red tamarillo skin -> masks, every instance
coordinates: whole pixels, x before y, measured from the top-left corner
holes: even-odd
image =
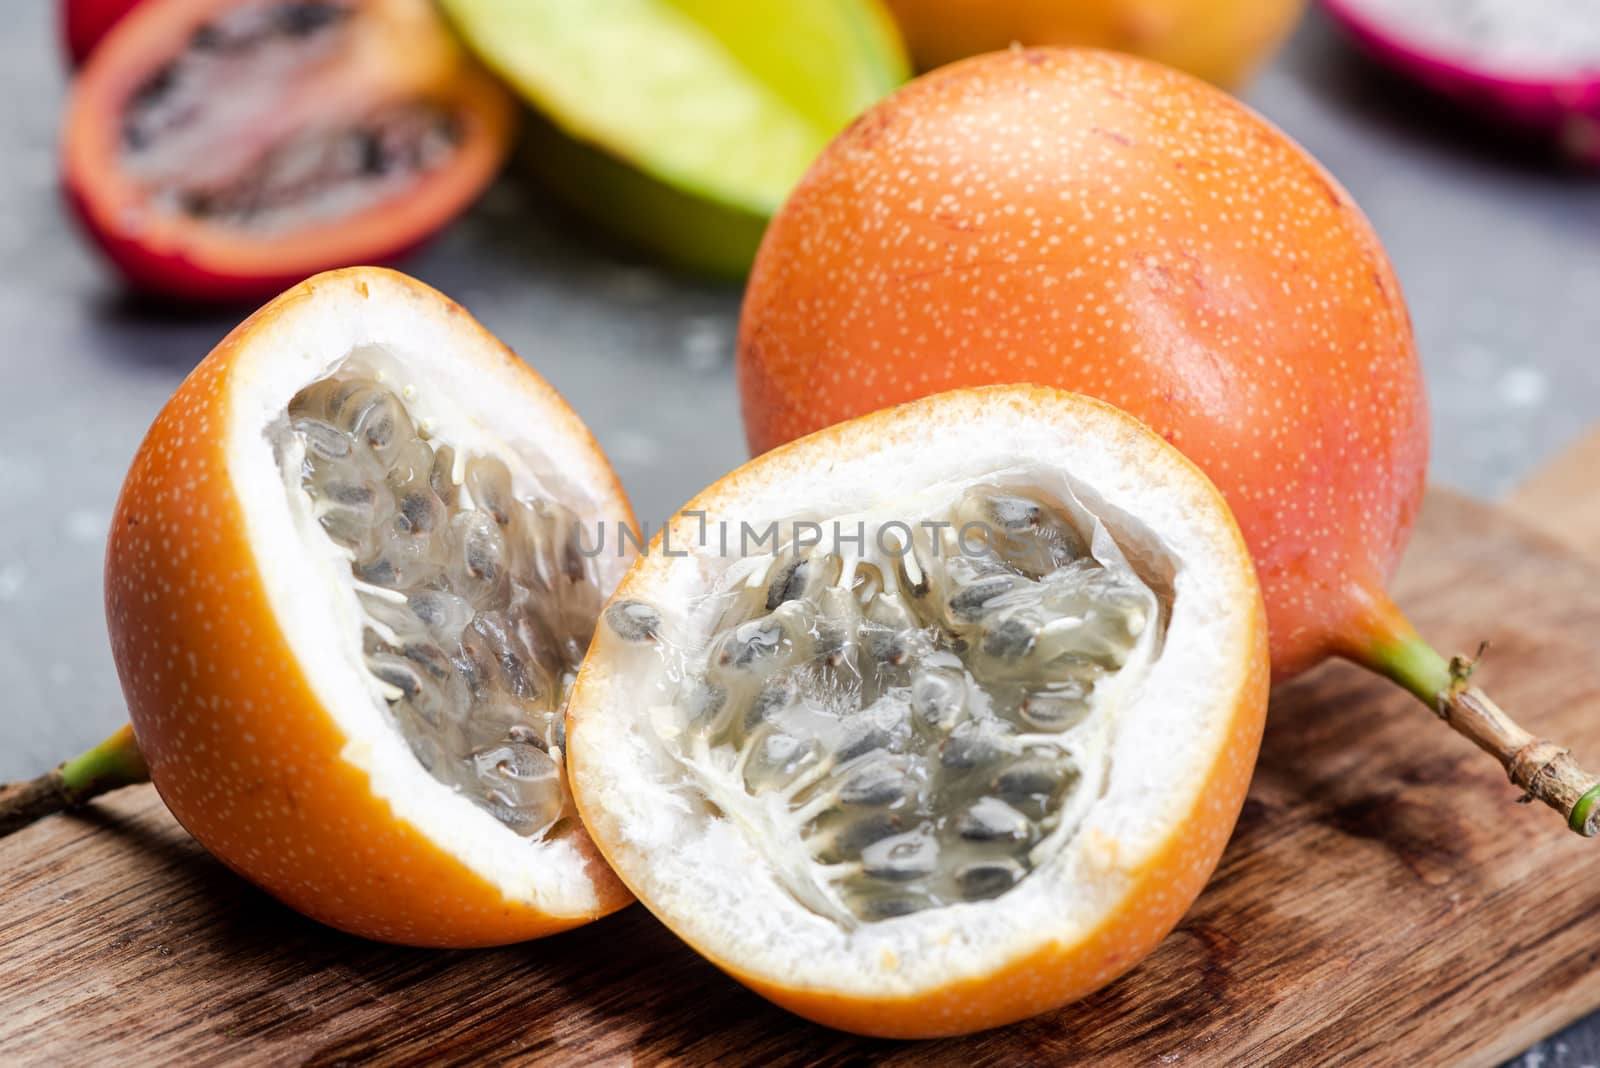
[[[1382,592],[1411,532],[1422,494],[1428,453],[1428,408],[1411,326],[1394,272],[1370,225],[1345,191],[1300,147],[1248,108],[1206,83],[1156,64],[1122,55],[1084,50],[1012,50],[959,63],[918,79],[859,119],[819,159],[767,231],[747,292],[739,341],[738,374],[749,444],[757,452],[860,413],[954,387],[1027,380],[1089,394],[1136,415],[1185,452],[1222,489],[1250,545],[1267,601],[1275,678],[1287,678],[1333,653],[1356,654],[1409,630]]]
[[[99,42],[115,23],[142,1],[140,0],[63,0],[60,10],[61,29],[69,60],[73,67],[80,66]]]

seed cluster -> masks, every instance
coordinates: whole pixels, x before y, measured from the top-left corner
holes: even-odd
[[[435,778],[467,795],[520,835],[542,836],[568,808],[562,770],[564,694],[587,647],[601,603],[596,577],[577,547],[577,517],[554,501],[517,498],[507,464],[491,455],[458,457],[452,447],[419,433],[400,397],[363,368],[350,364],[301,391],[289,404],[286,430],[304,447],[298,478],[323,531],[347,553],[366,620],[363,638],[366,666],[384,690],[394,722],[420,762]]]
[[[131,153],[147,149],[164,137],[176,134],[196,120],[197,106],[218,89],[241,85],[257,70],[289,78],[322,56],[340,35],[332,32],[355,16],[352,0],[269,0],[265,2],[232,6],[196,29],[182,52],[155,71],[132,93],[124,113],[121,131],[123,147]]]
[[[151,75],[132,95],[121,118],[121,141],[129,171],[152,186],[167,209],[221,225],[268,234],[343,215],[391,194],[449,160],[463,139],[457,115],[421,99],[390,102],[349,121],[298,128],[268,146],[248,145],[237,137],[241,119],[202,105],[216,96],[243,97],[263,108],[271,103],[248,96],[249,86],[292,83],[336,48],[358,11],[352,0],[273,0],[231,8],[194,31],[182,52]]]
[[[259,161],[229,184],[178,190],[175,203],[184,213],[214,223],[266,232],[286,229],[351,212],[447,162],[457,149],[463,132],[455,115],[425,101],[407,101],[370,112],[357,125],[300,131],[274,145]]]
[[[1088,760],[1102,759],[1087,738],[1095,692],[1128,663],[1142,634],[1157,623],[1154,596],[1129,568],[1099,561],[1064,511],[1037,496],[987,485],[969,489],[951,510],[952,530],[977,521],[994,535],[980,551],[928,533],[897,561],[849,561],[823,547],[777,558],[765,583],[733,592],[701,670],[691,667],[680,703],[687,721],[681,756],[718,806],[770,809],[751,800],[777,795],[805,852],[804,875],[780,871],[791,892],[806,906],[847,923],[879,920],[946,904],[992,898],[1014,887],[1070,828]],[[658,640],[661,621],[653,606],[621,601],[606,612],[607,624],[625,639]]]

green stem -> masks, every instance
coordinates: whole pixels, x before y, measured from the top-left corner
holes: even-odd
[[[1358,662],[1396,682],[1430,707],[1437,708],[1440,695],[1448,691],[1452,683],[1449,662],[1418,636],[1413,634],[1398,641],[1377,643]]]
[[[1591,837],[1600,832],[1600,810],[1596,810],[1600,802],[1600,781],[1584,793],[1574,805],[1569,818],[1569,827],[1578,833]]]
[[[47,815],[78,808],[99,795],[126,786],[149,781],[148,768],[129,725],[124,725],[104,741],[46,773],[31,780],[0,784],[0,838],[20,829]]]
[[[1536,737],[1520,726],[1478,687],[1469,683],[1477,659],[1459,656],[1446,660],[1407,625],[1390,631],[1350,658],[1398,683],[1430,707],[1453,728],[1499,761],[1513,783],[1524,790],[1523,801],[1541,801],[1565,815],[1570,830],[1589,838],[1600,834],[1600,779],[1579,767],[1569,750],[1550,740]]]

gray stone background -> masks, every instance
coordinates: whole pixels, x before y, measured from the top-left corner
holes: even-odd
[[[59,199],[55,148],[65,82],[53,21],[54,2],[8,3],[8,26],[0,36],[0,434],[0,755],[0,780],[34,773],[102,737],[124,717],[103,626],[100,567],[108,517],[127,464],[152,417],[180,380],[241,313],[175,313],[130,300],[69,224]],[[1498,496],[1600,417],[1600,177],[1562,170],[1432,105],[1353,54],[1315,11],[1246,97],[1323,161],[1365,207],[1395,260],[1415,321],[1434,403],[1434,479],[1481,496]],[[731,369],[739,289],[675,277],[615,249],[548,204],[528,183],[505,179],[467,218],[403,267],[457,298],[552,381],[592,425],[643,517],[657,520],[745,457]],[[1536,1047],[1515,1063],[1526,1068],[1600,1064],[1599,1015]]]

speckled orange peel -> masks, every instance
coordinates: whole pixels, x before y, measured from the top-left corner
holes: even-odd
[[[1173,928],[1214,869],[1243,802],[1265,717],[1269,670],[1264,610],[1245,545],[1220,495],[1191,462],[1131,418],[1099,402],[1047,388],[1012,385],[950,392],[833,426],[758,457],[701,492],[670,525],[672,545],[690,547],[687,557],[649,551],[637,560],[607,606],[568,705],[569,768],[578,808],[597,846],[640,900],[691,946],[741,983],[794,1012],[825,1025],[865,1034],[906,1038],[960,1034],[1009,1023],[1086,995],[1132,968]],[[822,523],[887,507],[904,521],[914,519],[915,502],[998,481],[1029,485],[1068,484],[1140,571],[1172,585],[1164,634],[1141,679],[1071,730],[1107,730],[1103,778],[1070,836],[1001,896],[943,904],[886,919],[857,920],[800,903],[779,871],[787,844],[762,834],[737,807],[710,803],[677,748],[683,704],[677,653],[706,647],[709,605],[775,566],[697,536],[700,530],[804,517]],[[936,764],[956,750],[959,728],[931,751]]]
[[[138,777],[142,760],[167,806],[200,843],[241,875],[308,916],[359,936],[413,945],[460,947],[518,942],[583,924],[631,901],[571,816],[542,838],[524,838],[423,770],[395,727],[362,662],[362,630],[349,566],[315,525],[298,525],[268,430],[297,392],[356,353],[383,352],[396,381],[439,440],[495,451],[589,522],[633,523],[626,497],[587,428],[547,383],[445,296],[404,275],[375,267],[320,274],[280,295],[236,328],[194,369],[158,416],[132,463],[113,517],[105,567],[108,629],[132,724],[108,743],[112,785]],[[618,581],[628,562],[608,553],[595,559],[605,591]]]
[[[981,56],[926,74],[868,112],[821,156],[768,228],[746,292],[736,366],[751,451],[760,452],[822,426],[943,389],[1030,380],[1092,395],[1130,412],[1183,450],[1223,491],[1251,548],[1268,607],[1275,679],[1287,679],[1336,654],[1394,679],[1502,764],[1515,786],[1561,812],[1578,833],[1596,834],[1600,779],[1579,767],[1565,748],[1526,732],[1423,641],[1385,591],[1422,503],[1428,450],[1427,398],[1410,321],[1393,269],[1373,229],[1344,189],[1300,146],[1239,102],[1201,81],[1136,57],[1088,50],[1024,49]]]

